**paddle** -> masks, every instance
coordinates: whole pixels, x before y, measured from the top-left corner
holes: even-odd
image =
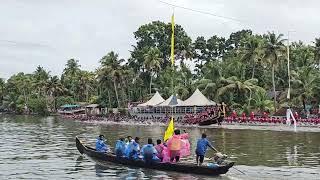
[[[245,175],[246,174],[233,166],[232,168],[233,168],[239,172]]]
[[[245,175],[246,174],[242,171],[238,169],[233,166],[231,167],[233,168],[239,172]],[[216,151],[218,153],[220,152],[216,150],[218,149],[215,149],[213,146],[212,149]],[[211,157],[211,159],[212,159],[212,158]]]

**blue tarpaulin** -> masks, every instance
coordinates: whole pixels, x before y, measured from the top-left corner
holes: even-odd
[[[81,105],[71,104],[66,104],[60,107],[63,108],[79,108],[80,106]]]

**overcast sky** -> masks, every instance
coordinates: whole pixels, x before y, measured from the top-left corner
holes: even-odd
[[[93,70],[98,66],[99,59],[108,52],[113,50],[120,54],[120,57],[127,58],[132,44],[136,43],[132,33],[141,25],[156,20],[169,22],[173,8],[156,0],[1,0],[0,11],[0,78],[7,78],[13,74],[22,71],[28,73],[32,73],[39,64],[56,75],[61,73],[67,60],[71,58],[79,59],[82,69]],[[175,8],[175,21],[182,26],[193,40],[200,35],[207,37],[214,35],[227,36],[232,32],[246,28],[250,28],[256,33],[263,33],[270,31],[287,34],[288,30],[293,31],[289,36],[294,40],[300,40],[311,44],[315,37],[320,37],[320,1],[313,0],[187,0],[162,0],[178,5],[219,15],[240,19],[241,23],[181,9]]]

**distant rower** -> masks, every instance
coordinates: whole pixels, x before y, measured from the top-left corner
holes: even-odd
[[[105,140],[104,135],[99,135],[99,136],[96,141],[96,151],[101,152],[107,152],[109,149],[107,145],[105,144]]]

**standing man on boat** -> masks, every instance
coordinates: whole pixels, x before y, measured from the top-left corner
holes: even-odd
[[[167,141],[167,145],[169,150],[170,158],[170,162],[173,162],[175,159],[175,162],[179,162],[180,158],[180,156],[186,156],[190,155],[190,147],[188,141],[184,141],[186,140],[190,137],[189,136],[187,133],[181,134],[179,129],[175,129],[177,130],[174,130],[174,135]]]
[[[196,151],[196,160],[198,167],[199,165],[201,166],[204,160],[205,152],[206,154],[207,147],[209,147],[215,151],[218,152],[212,145],[208,140],[206,137],[208,136],[204,133],[203,133],[201,138],[199,140],[198,138],[197,145],[195,153]]]
[[[96,151],[101,152],[107,152],[109,148],[108,147],[105,143],[105,140],[104,135],[99,135],[99,136],[96,141]]]

